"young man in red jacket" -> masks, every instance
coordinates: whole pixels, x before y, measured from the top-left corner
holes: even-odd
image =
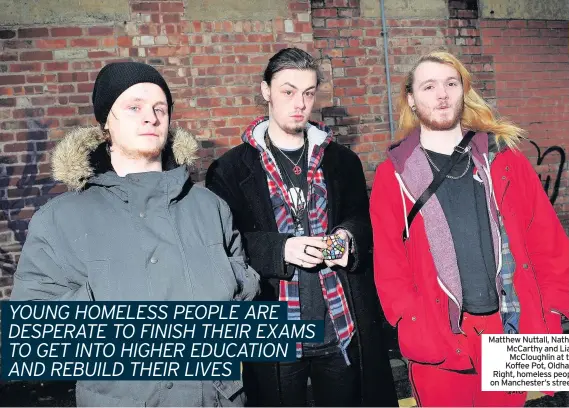
[[[401,352],[409,361],[409,377],[419,406],[523,406],[527,393],[481,392],[481,333],[562,334],[560,314],[569,315],[569,241],[530,162],[515,148],[524,131],[509,122],[495,118],[486,102],[471,87],[471,76],[459,60],[446,52],[435,52],[422,57],[404,80],[400,97],[400,128],[403,139],[388,150],[388,159],[378,167],[373,187],[370,208],[373,227],[375,281],[379,297],[388,321],[397,326]],[[476,132],[469,144],[437,190],[426,202],[410,225],[407,216],[414,204],[449,160],[450,156],[469,130]]]

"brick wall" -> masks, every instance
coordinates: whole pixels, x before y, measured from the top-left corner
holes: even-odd
[[[481,34],[485,56],[492,59],[495,73],[497,106],[498,111],[528,130],[529,139],[537,144],[543,155],[549,147],[559,146],[567,153],[569,142],[569,21],[527,21],[523,20],[497,21],[481,21]],[[562,222],[569,228],[569,179],[567,175],[567,162],[565,162],[555,203],[555,207]],[[560,163],[560,155],[557,150],[546,155],[541,165],[535,167],[544,182],[550,176],[550,181],[548,195],[553,196]],[[538,151],[531,143],[527,142],[523,144],[523,152],[537,165]]]
[[[90,103],[90,93],[98,70],[108,62],[129,59],[146,62],[155,66],[164,74],[173,91],[175,101],[174,124],[191,130],[200,140],[200,160],[193,175],[200,181],[213,159],[240,142],[240,134],[253,117],[264,112],[259,96],[261,74],[268,57],[283,47],[298,46],[321,58],[326,80],[321,89],[315,119],[321,119],[332,126],[340,142],[349,146],[360,155],[370,185],[376,165],[385,158],[385,150],[391,142],[381,18],[362,17],[359,0],[288,0],[288,14],[271,20],[196,21],[186,18],[184,1],[150,0],[130,3],[130,18],[126,21],[114,21],[97,24],[6,26],[0,29],[0,298],[9,296],[12,277],[30,217],[36,208],[65,189],[50,179],[49,153],[55,142],[72,127],[95,124]],[[530,130],[530,137],[543,150],[554,145],[567,149],[567,139],[564,133],[569,121],[569,41],[568,22],[480,20],[476,0],[449,1],[447,18],[386,18],[389,27],[388,50],[393,99],[396,103],[400,80],[419,55],[433,49],[446,48],[460,55],[474,74],[476,88],[503,113]],[[555,205],[561,218],[569,220],[569,181],[564,170]],[[558,174],[559,153],[551,153],[537,169],[544,177]],[[533,160],[537,160],[536,150],[529,144],[523,148]]]

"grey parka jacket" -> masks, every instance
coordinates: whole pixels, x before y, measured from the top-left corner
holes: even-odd
[[[226,203],[210,191],[191,182],[187,168],[195,158],[197,143],[187,132],[178,130],[170,134],[163,154],[164,172],[133,173],[121,178],[112,170],[101,131],[94,127],[72,131],[58,144],[53,156],[54,178],[67,184],[70,191],[53,199],[39,209],[30,222],[29,231],[14,278],[11,300],[156,301],[206,301],[249,300],[255,296],[259,287],[257,272],[246,265],[240,235],[233,227],[231,213]],[[242,406],[244,402],[241,382],[159,381],[82,381],[77,384],[77,406]]]

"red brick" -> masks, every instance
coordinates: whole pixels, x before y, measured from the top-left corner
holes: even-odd
[[[18,29],[18,38],[32,38],[45,37],[49,36],[49,33],[47,28],[28,28],[24,29]]]
[[[84,104],[89,104],[91,101],[90,95],[70,95],[69,98],[69,103]]]
[[[234,108],[215,108],[211,110],[212,116],[215,117],[221,117],[223,118],[242,115],[242,108],[232,107]]]
[[[73,84],[66,84],[62,85],[59,85],[57,88],[57,93],[74,93],[75,91],[75,85]],[[79,84],[79,86],[83,85],[84,84]]]
[[[354,58],[334,58],[332,61],[332,67],[335,68],[339,67],[356,66],[356,63]]]
[[[16,106],[16,99],[14,98],[0,98],[0,107],[12,107]]]
[[[181,112],[175,113],[176,118],[191,119],[205,119],[210,118],[210,111],[206,109],[197,109],[193,108],[192,110]]]
[[[350,19],[327,19],[325,20],[326,24],[327,29],[328,28],[350,27],[353,25],[351,24],[352,20]]]
[[[73,82],[85,82],[89,80],[89,74],[86,72],[77,72],[73,73],[59,73],[58,76],[58,82],[60,83]]]
[[[195,56],[191,58],[192,65],[211,65],[220,64],[221,60],[222,59],[218,56]]]
[[[92,83],[81,83],[77,85],[77,92],[82,93],[91,93],[93,90],[94,84]]]
[[[228,126],[248,126],[251,122],[251,118],[247,117],[240,117],[242,118],[236,117],[238,118],[230,118],[226,121]]]
[[[508,27],[513,28],[523,28],[527,27],[527,21],[523,20],[511,20],[513,21],[508,21]]]
[[[28,149],[28,143],[5,143],[3,147],[3,151],[6,153],[22,152],[26,152]],[[8,190],[8,195],[10,198],[10,191],[15,191],[13,190]]]
[[[77,114],[77,110],[76,107],[66,106],[68,107],[49,107],[47,111],[47,115],[50,116],[69,116]]]
[[[178,32],[177,27],[177,25],[171,24],[166,24],[165,27],[165,31],[167,35],[172,35],[177,33]],[[168,22],[164,20],[164,24]],[[174,15],[167,15],[170,16],[176,16]],[[164,18],[166,17],[165,15]]]
[[[339,36],[340,35],[338,30],[336,29],[314,29],[313,32],[313,36],[316,38],[322,38],[320,37],[329,38],[335,38]]]
[[[324,8],[322,9],[316,9],[312,10],[312,17],[337,17],[337,9],[333,8]]]
[[[274,38],[272,34],[251,34],[247,36],[241,36],[243,40],[238,42],[260,43],[269,43],[274,41]]]
[[[18,55],[17,53],[7,52],[0,52],[0,61],[8,62],[13,61],[17,61],[18,59]]]
[[[15,140],[15,135],[11,133],[0,133],[0,142],[10,142]]]
[[[234,47],[234,51],[237,55],[238,54],[257,53],[261,51],[261,49],[260,45],[256,44],[249,44],[245,45],[238,45]]]
[[[98,27],[92,27],[88,28],[88,35],[95,36],[104,36],[111,35],[115,32],[113,27],[105,26],[100,26]]]
[[[369,68],[365,67],[354,67],[350,68],[345,68],[345,73],[347,77],[354,77],[365,76],[369,74]]]
[[[42,97],[37,97],[31,98],[32,105],[35,106],[44,106],[53,105],[55,102],[55,98],[51,96],[40,96]]]
[[[335,7],[342,7],[344,8],[349,7],[349,1],[347,0],[328,0],[325,3],[327,8],[332,6]]]
[[[44,70],[47,71],[67,71],[69,68],[69,63],[67,62],[51,62],[47,63],[44,63]]]
[[[88,57],[91,58],[95,59],[98,58],[111,58],[116,56],[116,53],[107,51],[100,50],[98,51],[89,51],[88,53]]]
[[[33,71],[38,72],[42,70],[42,64],[38,62],[37,63],[17,64],[10,64],[9,67],[9,72],[20,72]]]
[[[81,36],[82,34],[82,29],[79,27],[62,27],[58,28],[52,28],[51,31],[51,35],[54,37],[74,37]]]
[[[120,47],[131,47],[132,45],[132,38],[127,36],[122,36],[117,38],[117,45]]]
[[[348,87],[350,88],[346,88],[346,96],[361,96],[365,95],[366,91],[366,89],[364,88]]]
[[[67,45],[67,40],[65,39],[37,39],[39,40],[35,40],[36,47],[42,49],[56,49],[65,48]]]
[[[546,28],[547,26],[547,22],[545,21],[537,21],[533,20],[527,22],[528,24],[527,23],[528,28]]]
[[[23,109],[14,109],[12,113],[14,119],[22,119],[34,117],[42,117],[45,113],[44,109],[42,108],[27,108]]]
[[[24,84],[26,79],[24,75],[0,75],[0,85],[9,85],[20,84]]]
[[[147,2],[143,2],[141,3],[133,3],[131,4],[131,8],[133,12],[157,12],[160,10],[159,5],[160,4]]]
[[[184,11],[184,6],[182,2],[161,2],[160,5],[160,10],[161,12],[170,13],[183,13]]]
[[[82,48],[97,47],[99,43],[98,39],[90,38],[81,38],[77,39],[72,39],[70,42],[71,47],[80,47]]]
[[[30,49],[34,48],[33,41],[34,40],[9,40],[7,41],[3,41],[3,48],[7,50],[18,50],[20,51],[24,49]]]
[[[54,82],[57,76],[53,75],[48,75],[50,76],[44,75],[28,75],[26,78],[27,83],[42,84],[40,83]]]
[[[344,50],[344,56],[349,57],[365,56],[366,54],[366,50],[362,48],[348,48]]]
[[[301,12],[305,12],[310,10],[310,5],[306,2],[292,2],[294,3],[289,3],[289,10],[292,12],[297,12],[297,13]]]
[[[215,134],[221,136],[236,136],[240,135],[241,131],[239,127],[227,127],[225,128],[216,128],[215,130]],[[234,145],[234,143],[230,143],[230,145]]]
[[[53,53],[50,51],[27,51],[29,52],[24,52],[20,53],[20,60],[23,61],[31,61],[48,60],[52,60],[53,58]]]
[[[162,17],[162,22],[165,24],[171,23],[169,24],[179,23],[181,20],[181,15],[179,14],[163,14]],[[170,27],[174,27],[174,33],[175,31],[175,26],[172,26]]]
[[[87,105],[89,106],[79,106],[78,109],[78,114],[81,115],[93,115],[93,106],[91,105]],[[88,121],[84,124],[87,124],[89,119],[86,120]]]
[[[108,38],[102,38],[100,39],[101,43],[101,46],[105,48],[112,48],[116,46],[117,45],[117,41],[116,38],[112,37]]]

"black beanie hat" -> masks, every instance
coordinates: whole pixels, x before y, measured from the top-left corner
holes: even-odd
[[[105,124],[111,108],[118,97],[128,88],[139,83],[153,83],[161,87],[165,94],[167,99],[169,118],[171,114],[173,104],[172,97],[168,85],[160,73],[153,67],[144,63],[132,62],[118,62],[109,64],[103,67],[96,78],[92,95],[92,99],[94,108],[94,112],[97,122],[103,125]]]

